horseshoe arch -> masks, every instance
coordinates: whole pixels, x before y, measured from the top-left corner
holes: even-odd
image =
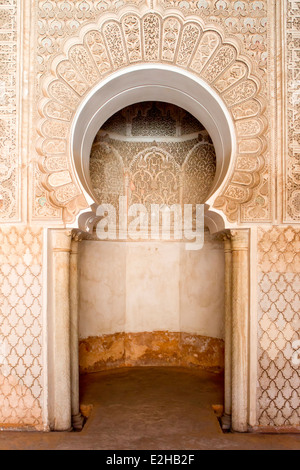
[[[43,184],[47,191],[50,204],[63,209],[63,218],[66,223],[71,223],[80,212],[91,204],[87,166],[87,156],[94,136],[103,122],[122,107],[146,99],[168,101],[183,107],[201,121],[211,134],[216,150],[218,163],[215,184],[208,204],[216,213],[225,214],[230,224],[239,221],[240,206],[251,199],[254,190],[260,183],[265,163],[263,154],[266,146],[264,135],[266,123],[263,113],[265,107],[264,100],[260,93],[260,82],[252,63],[241,51],[241,46],[237,40],[224,37],[223,33],[214,26],[204,25],[200,19],[195,17],[183,18],[180,14],[163,16],[156,13],[124,12],[110,17],[102,16],[98,24],[89,24],[81,28],[77,37],[69,38],[64,45],[64,51],[53,59],[50,73],[45,78],[43,84],[44,97],[39,106],[41,117],[38,131],[40,136],[37,147],[39,155],[39,167],[43,174]]]

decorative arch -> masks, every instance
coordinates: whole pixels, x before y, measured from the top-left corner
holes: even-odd
[[[239,217],[239,207],[251,200],[255,188],[260,184],[265,163],[263,155],[266,149],[266,141],[264,135],[266,128],[266,121],[263,116],[265,105],[264,99],[260,93],[260,80],[252,62],[243,54],[240,42],[232,37],[228,38],[215,26],[206,25],[197,17],[184,17],[179,14],[168,14],[164,16],[157,12],[142,13],[130,6],[132,13],[123,10],[118,14],[102,15],[97,23],[89,24],[82,27],[77,36],[68,39],[65,43],[63,52],[53,59],[50,73],[45,78],[43,84],[43,97],[39,107],[41,117],[38,130],[40,136],[37,148],[39,155],[39,167],[43,174],[42,182],[47,191],[49,200],[55,207],[63,208],[64,221],[70,223],[81,210],[89,205],[84,195],[83,189],[71,157],[70,142],[72,125],[75,116],[82,103],[95,87],[120,70],[145,64],[162,64],[166,66],[173,66],[202,80],[220,97],[233,121],[236,135],[236,150],[233,163],[226,175],[226,181],[218,189],[217,195],[209,204],[226,215],[229,222],[236,222]]]

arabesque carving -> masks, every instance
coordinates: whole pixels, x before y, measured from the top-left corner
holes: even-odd
[[[96,202],[100,204],[107,203],[117,208],[120,196],[128,196],[128,206],[135,204],[145,204],[148,208],[152,204],[168,205],[179,204],[200,204],[204,203],[213,185],[216,171],[216,157],[215,150],[208,133],[201,123],[183,109],[171,104],[159,102],[144,102],[129,106],[115,114],[105,123],[97,134],[91,151],[90,166],[91,185],[95,196]]]
[[[18,47],[17,28],[16,20],[17,1],[13,0],[9,2],[1,2],[0,9],[0,69],[1,73],[0,80],[0,221],[5,222],[15,222],[20,217],[20,202],[18,199],[20,188],[20,183],[18,175],[19,154],[18,151],[17,106],[18,101],[17,94]]]
[[[285,82],[286,92],[286,106],[287,104],[285,129],[286,135],[286,146],[284,155],[285,173],[285,185],[286,189],[285,196],[284,220],[291,222],[294,221],[300,222],[300,168],[299,164],[300,160],[300,39],[300,13],[299,2],[287,0],[287,11],[285,15],[286,25],[286,43],[289,45],[286,48],[286,78]]]
[[[197,17],[187,19],[175,14],[165,16],[152,12],[141,15],[137,13],[110,15],[110,19],[102,15],[97,23],[92,23],[66,42],[64,46],[64,52],[54,58],[51,68],[51,73],[47,73],[43,81],[43,98],[40,103],[40,112],[42,116],[39,127],[40,140],[37,147],[40,158],[39,167],[43,175],[42,183],[48,194],[48,198],[52,205],[58,208],[63,208],[65,221],[71,221],[84,204],[80,190],[72,172],[67,149],[71,122],[81,100],[96,84],[115,70],[134,64],[153,62],[172,64],[190,71],[205,80],[221,96],[235,121],[238,142],[235,169],[225,190],[215,202],[215,207],[223,211],[231,222],[239,219],[241,205],[248,203],[256,190],[257,197],[255,204],[260,208],[252,215],[243,210],[243,220],[266,220],[268,216],[268,181],[261,176],[265,168],[264,154],[268,145],[265,137],[266,121],[263,117],[265,106],[265,100],[260,92],[261,84],[254,65],[241,51],[241,44],[233,38],[225,38],[220,28],[207,26]],[[54,169],[56,160],[60,162],[61,169]],[[263,192],[258,192],[263,185]]]

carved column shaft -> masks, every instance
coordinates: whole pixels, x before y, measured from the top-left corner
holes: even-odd
[[[232,266],[232,430],[239,432],[247,432],[248,428],[248,332],[249,310],[249,230],[231,230]]]
[[[70,251],[71,243],[71,235],[70,231],[64,230],[52,230],[52,279],[53,283],[52,292],[52,314],[51,323],[53,334],[53,370],[51,374],[52,400],[52,420],[51,427],[56,431],[66,431],[71,429],[71,381],[70,358],[70,313],[69,290]]]
[[[224,235],[225,269],[225,375],[224,384],[225,388],[224,401],[224,413],[227,421],[223,423],[225,428],[230,428],[230,424],[232,408],[232,258],[231,241],[230,236]]]

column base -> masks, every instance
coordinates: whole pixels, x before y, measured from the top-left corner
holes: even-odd
[[[72,426],[75,431],[81,431],[83,428],[84,422],[84,418],[80,413],[76,415],[73,415],[72,418]]]
[[[226,414],[224,414],[221,418],[221,426],[223,431],[225,432],[229,432],[231,429],[231,416]]]

